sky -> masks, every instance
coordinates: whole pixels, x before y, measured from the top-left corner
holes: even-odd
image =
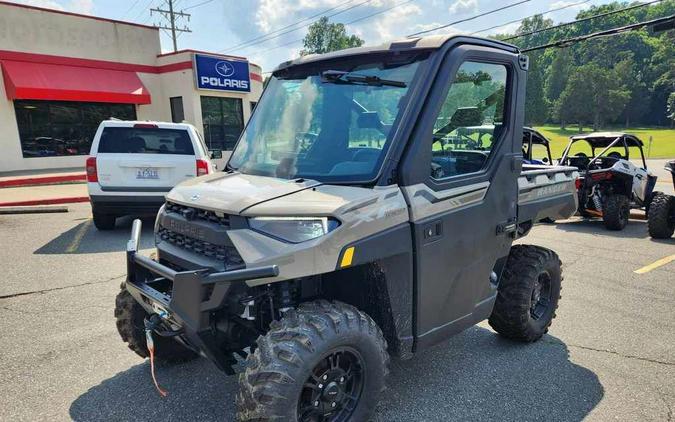
[[[521,1],[524,3],[479,18],[456,24],[429,34],[456,33],[472,33],[554,9],[565,8],[544,15],[558,23],[572,20],[579,11],[594,5],[608,3],[608,0],[374,0],[174,0],[175,9],[191,14],[189,22],[181,21],[180,26],[187,24],[192,32],[182,34],[178,41],[179,49],[195,49],[247,57],[252,62],[262,66],[264,73],[273,70],[278,63],[297,57],[302,47],[301,41],[307,30],[307,26],[324,14],[330,16],[331,22],[345,23],[348,33],[359,35],[369,46],[467,18]],[[13,0],[19,3],[152,25],[167,24],[155,13],[151,15],[150,8],[165,7],[167,0]],[[516,22],[478,33],[485,36],[496,33],[512,32],[519,26]],[[163,52],[172,51],[171,37],[162,31],[161,39]],[[240,45],[248,40],[254,44]]]

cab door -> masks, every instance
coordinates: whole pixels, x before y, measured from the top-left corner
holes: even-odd
[[[404,181],[403,190],[408,201],[415,248],[415,346],[417,350],[434,344],[488,317],[491,312],[496,296],[498,281],[512,243],[516,226],[518,190],[517,180],[522,164],[522,137],[525,64],[519,62],[518,54],[491,48],[474,46],[460,46],[450,50],[440,68],[413,137],[412,146],[404,157],[402,174],[414,174],[404,168],[427,169],[424,177]]]

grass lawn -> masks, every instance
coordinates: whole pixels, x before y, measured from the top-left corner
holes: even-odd
[[[675,158],[675,129],[632,128],[627,129],[605,129],[609,131],[619,131],[634,134],[644,142],[644,152],[647,158]],[[561,157],[563,151],[568,141],[569,136],[578,134],[578,129],[573,126],[569,126],[566,130],[562,130],[557,126],[539,126],[534,127],[551,141],[551,154],[554,159]],[[584,128],[584,133],[588,133],[592,132],[592,128]],[[651,149],[649,146],[650,135],[652,138]]]

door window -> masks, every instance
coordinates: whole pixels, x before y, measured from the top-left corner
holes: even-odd
[[[461,65],[449,90],[433,128],[431,176],[435,179],[440,179],[465,174],[478,172],[486,167],[492,151],[496,146],[502,132],[504,122],[505,96],[507,80],[507,67],[501,64],[483,63],[467,61]]]

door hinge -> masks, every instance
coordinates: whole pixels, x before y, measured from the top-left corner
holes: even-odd
[[[496,228],[496,235],[509,234],[514,238],[518,227],[516,219],[515,218],[507,221],[503,223],[498,224]]]

